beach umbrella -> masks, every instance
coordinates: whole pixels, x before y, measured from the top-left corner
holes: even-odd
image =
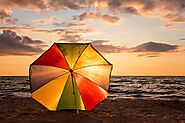
[[[108,92],[110,75],[112,69],[112,65],[89,43],[54,43],[51,47],[30,65],[29,76],[30,74],[30,83],[32,98],[36,100],[44,106],[50,110],[56,111],[57,110],[67,109],[71,109],[82,110],[90,110],[108,96]]]

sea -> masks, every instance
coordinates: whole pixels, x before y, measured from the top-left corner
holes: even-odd
[[[112,76],[110,80],[110,86],[108,91],[109,93],[108,99],[124,98],[137,99],[158,100],[185,100],[185,76]],[[20,97],[31,97],[29,77],[27,76],[0,76],[0,100],[8,95]]]

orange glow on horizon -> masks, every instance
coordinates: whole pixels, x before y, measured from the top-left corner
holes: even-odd
[[[142,57],[138,57],[136,53],[121,53],[103,54],[105,58],[113,64],[113,68],[112,75],[123,75],[121,76],[134,75],[139,76],[146,75],[153,76],[157,75],[162,76],[185,76],[185,56],[184,52],[173,52],[175,53],[170,53],[162,55],[159,57],[154,57],[150,58],[143,56]],[[29,69],[29,65],[40,55],[36,56],[6,56],[0,57],[0,75],[3,76],[28,76]]]

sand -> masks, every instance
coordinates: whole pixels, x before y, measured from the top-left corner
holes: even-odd
[[[4,97],[0,100],[0,123],[9,122],[24,123],[47,122],[82,123],[185,123],[185,101],[180,101],[176,100],[170,101],[155,100],[133,99],[112,99],[108,98],[95,107],[92,111],[82,111],[78,114],[76,114],[75,110],[65,110],[54,112],[48,110],[30,97],[26,98],[23,98],[9,95]]]

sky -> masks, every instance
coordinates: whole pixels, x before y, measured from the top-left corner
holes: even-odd
[[[113,68],[112,75],[123,75],[121,76],[134,75],[139,76],[146,75],[151,76],[155,75],[164,76],[185,76],[185,0],[0,0],[0,76],[28,76],[29,65],[55,42],[85,42],[83,43],[89,42],[109,61],[113,64]]]

